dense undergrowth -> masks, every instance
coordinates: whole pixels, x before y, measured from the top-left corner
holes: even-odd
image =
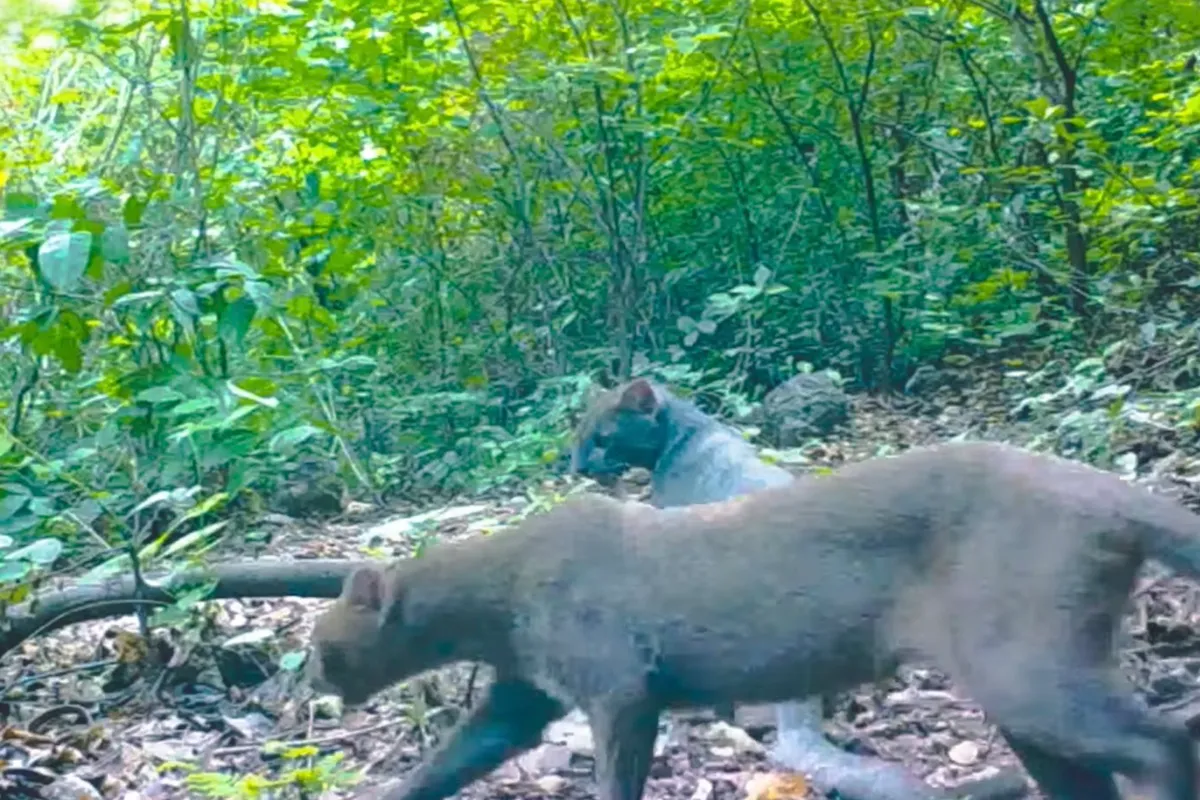
[[[572,417],[591,381],[651,372],[734,418],[797,369],[836,369],[854,391],[900,392],[919,366],[1026,381],[1012,417],[1034,420],[1058,450],[1133,469],[1165,442],[1190,443],[1200,414],[1196,327],[1200,7],[1164,0],[945,2],[778,0],[578,3],[561,0],[449,0],[444,4],[340,0],[39,3],[8,3],[0,42],[0,283],[4,432],[0,434],[0,535],[12,548],[1,578],[17,578],[69,551],[92,559],[171,538],[179,555],[247,526],[288,483],[332,474],[357,498],[391,501],[519,487],[559,466]]]

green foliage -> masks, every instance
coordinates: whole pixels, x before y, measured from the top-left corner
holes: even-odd
[[[281,760],[285,766],[278,778],[269,778],[254,774],[240,776],[222,773],[196,771],[193,766],[179,762],[170,762],[162,766],[161,770],[182,770],[188,773],[185,783],[190,791],[201,797],[253,800],[264,797],[279,798],[296,797],[301,798],[318,797],[327,790],[348,788],[360,779],[353,771],[340,767],[345,754],[339,751],[319,757],[317,748],[310,745],[293,746],[281,743],[268,743],[264,748],[264,752]]]
[[[324,0],[312,3],[130,0],[56,15],[29,1],[8,6],[0,46],[0,283],[7,289],[0,326],[6,436],[0,439],[0,536],[59,538],[65,554],[126,566],[131,553],[181,559],[213,546],[217,517],[256,512],[306,464],[339,476],[358,497],[511,489],[560,462],[572,416],[592,375],[652,371],[743,412],[749,401],[806,365],[837,370],[852,388],[898,388],[920,364],[1001,365],[1033,372],[1195,317],[1200,97],[1195,67],[1200,11],[1169,0],[1114,0],[1100,5],[1031,0],[1006,5],[894,0],[571,4],[553,0],[456,0],[440,5]],[[1196,374],[1180,368],[1172,388],[1191,390]]]
[[[226,0],[80,0],[67,16],[36,0],[0,2],[0,480],[0,603],[20,602],[48,573],[72,570],[89,582],[136,567],[179,567],[204,556],[301,479],[335,478],[359,498],[421,500],[423,494],[525,493],[524,515],[560,501],[559,489],[536,481],[562,464],[575,412],[594,380],[651,373],[731,417],[743,417],[764,391],[799,371],[830,370],[852,389],[897,389],[921,366],[970,366],[1023,378],[1030,394],[1013,411],[1043,431],[1042,445],[1132,472],[1164,441],[1193,441],[1200,419],[1198,187],[1200,183],[1200,5],[1169,0],[961,2],[957,0],[628,0],[620,4],[529,0],[230,2]],[[226,776],[183,766],[191,793],[208,797],[312,796],[352,781],[335,756],[279,745],[272,775]],[[158,624],[195,623],[203,584],[154,614]],[[279,666],[297,671],[304,653],[285,652]]]
[[[1164,449],[1193,440],[1200,425],[1200,389],[1191,378],[1200,366],[1200,356],[1191,344],[1199,332],[1195,324],[1160,333],[1152,326],[1141,331],[1141,348],[1133,349],[1127,341],[1113,342],[1100,356],[1086,358],[1066,368],[1060,361],[1023,376],[1031,392],[1013,408],[1014,415],[1034,422],[1040,433],[1032,443],[1086,461],[1133,474],[1150,457],[1164,454]],[[1146,354],[1144,349],[1160,336],[1164,337],[1163,350],[1177,355],[1177,374],[1187,374],[1191,387],[1179,389],[1173,383],[1169,391],[1157,390],[1144,376],[1140,362]],[[1162,365],[1155,364],[1151,371],[1161,376],[1170,374]]]

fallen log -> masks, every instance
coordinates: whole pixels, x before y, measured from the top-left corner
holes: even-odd
[[[322,560],[262,560],[222,563],[180,571],[163,580],[167,573],[148,575],[140,597],[136,596],[134,578],[127,575],[40,593],[28,601],[8,607],[0,624],[0,657],[29,638],[80,622],[132,614],[141,605],[169,605],[175,601],[174,593],[186,587],[216,581],[207,599],[223,599],[280,597],[336,598],[346,576],[365,560]]]

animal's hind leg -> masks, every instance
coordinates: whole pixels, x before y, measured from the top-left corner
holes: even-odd
[[[983,681],[973,675],[971,690],[997,724],[1048,798],[1055,800],[1077,800],[1120,797],[1112,780],[1113,773],[1121,773],[1154,789],[1156,800],[1196,800],[1197,759],[1185,727],[1156,716],[1138,704],[1121,676],[1111,669],[1065,664],[1025,664],[1018,681],[1010,674]],[[1008,661],[1006,672],[1015,666]]]

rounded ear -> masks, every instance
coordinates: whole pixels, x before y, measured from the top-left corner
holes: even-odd
[[[381,612],[384,608],[386,592],[385,580],[382,569],[374,566],[364,566],[357,569],[347,578],[343,588],[342,595],[350,604],[374,612]]]
[[[644,414],[651,414],[658,410],[659,404],[658,394],[653,384],[647,378],[637,378],[628,383],[622,390],[618,406],[623,409],[635,411]]]

